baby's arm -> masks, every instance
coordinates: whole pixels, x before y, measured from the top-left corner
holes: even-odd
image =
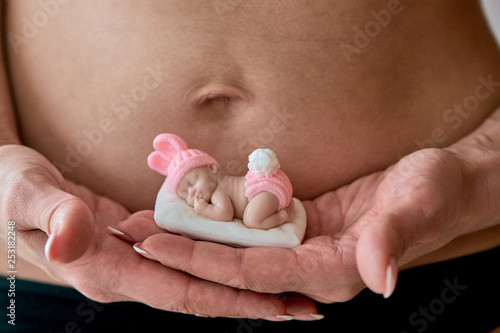
[[[224,192],[216,190],[213,194],[211,200],[210,204],[206,201],[202,199],[195,200],[194,207],[195,212],[200,215],[212,220],[227,222],[232,220],[234,216],[234,209],[231,201],[228,195]]]

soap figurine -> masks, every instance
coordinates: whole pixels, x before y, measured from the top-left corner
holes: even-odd
[[[248,173],[244,176],[231,176],[223,174],[217,161],[205,152],[195,149],[189,149],[185,141],[177,135],[171,134],[160,134],[155,139],[153,144],[155,151],[148,156],[148,164],[150,168],[166,176],[167,187],[170,192],[179,196],[199,215],[211,220],[228,222],[239,218],[247,228],[251,228],[267,230],[281,225],[292,220],[294,213],[294,202],[292,198],[292,187],[289,179],[281,169],[279,163],[273,151],[268,149],[257,149],[249,156]]]

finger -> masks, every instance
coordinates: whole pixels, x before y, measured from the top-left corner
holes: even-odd
[[[95,230],[93,217],[89,209],[81,200],[66,193],[58,193],[54,195],[46,197],[46,201],[39,200],[32,204],[25,202],[22,204],[28,204],[32,209],[22,214],[12,214],[12,219],[19,222],[20,237],[34,250],[36,254],[45,254],[46,260],[61,263],[68,263],[82,256],[88,248],[92,240]]]
[[[69,197],[63,201],[55,203],[52,207],[47,208],[49,213],[48,231],[49,235],[44,250],[46,258],[50,261],[61,263],[67,263],[77,259],[85,253],[91,243],[95,230],[94,223],[94,219],[89,209],[80,199],[73,197]]]
[[[384,295],[386,298],[390,296],[394,290],[397,279],[397,266],[395,251],[399,253],[402,249],[395,248],[397,243],[403,242],[396,234],[395,228],[391,228],[391,223],[387,216],[379,216],[370,223],[360,236],[356,249],[356,260],[359,272],[361,277],[369,289],[376,293]],[[403,246],[399,244],[399,247]]]
[[[39,253],[45,253],[46,258],[50,261],[65,263],[78,259],[87,250],[94,233],[94,217],[84,202],[78,198],[56,187],[48,180],[42,178],[32,182],[21,181],[13,195],[17,198],[14,202],[9,202],[7,211],[10,220],[17,221],[21,231],[20,236],[24,234],[28,237],[37,236],[36,242],[30,242],[31,246],[39,246]],[[33,233],[34,229],[44,231],[45,236],[41,233]]]
[[[147,210],[134,213],[128,218],[117,225],[112,227],[108,227],[109,231],[115,236],[124,241],[130,244],[141,243],[147,238],[155,234],[168,232],[166,230],[159,227],[154,220],[154,212],[151,210]]]
[[[296,260],[292,251],[282,248],[260,247],[244,249],[231,247],[209,242],[196,241],[183,237],[171,234],[156,234],[146,239],[139,247],[164,265],[175,269],[184,271],[204,279],[243,289],[249,289],[263,292],[276,293],[283,292],[283,287],[290,291],[295,291],[295,288],[299,287],[298,282],[293,280],[295,275],[289,271],[283,275],[283,268],[296,267]]]
[[[418,245],[429,242],[434,239],[439,232],[435,227],[439,223],[429,216],[425,216],[420,209],[413,204],[402,204],[390,208],[377,215],[368,215],[361,218],[367,224],[365,229],[361,232],[356,249],[356,259],[359,272],[367,287],[376,293],[382,294],[387,298],[392,294],[395,288],[398,274],[398,267],[404,254],[412,247],[415,254],[418,250]]]
[[[166,267],[157,262],[146,259],[134,253],[133,257],[119,261],[125,266],[118,266],[112,271],[107,271],[106,274],[118,275],[122,277],[118,292],[131,298],[138,300],[156,308],[178,312],[193,314],[202,316],[217,317],[261,318],[271,316],[282,316],[289,315],[283,302],[279,297],[269,294],[262,294],[246,290],[240,290],[197,278],[188,274]],[[135,267],[131,271],[130,267]]]
[[[356,252],[357,265],[362,278],[369,288],[388,297],[394,289],[397,277],[397,264],[401,265],[416,257],[430,252],[449,242],[460,234],[461,228],[457,223],[460,219],[463,201],[468,197],[463,193],[464,165],[451,154],[437,149],[425,149],[417,152],[402,160],[387,173],[383,182],[377,190],[377,203],[356,224],[360,226],[366,226],[365,230],[360,229]]]
[[[286,282],[282,279],[293,274],[283,274],[285,267],[278,267],[264,258],[273,258],[267,253],[263,253],[269,251],[274,252],[272,248],[255,248],[255,253],[246,256],[245,262],[239,262],[243,249],[236,249],[208,242],[196,242],[190,239],[170,234],[158,234],[147,239],[141,246],[145,253],[139,252],[147,257],[158,261],[163,265],[178,269],[206,280],[214,281],[220,284],[239,288],[243,293],[243,289],[250,289],[270,293],[284,288],[290,290],[299,287],[298,283],[291,281]],[[309,298],[302,295],[288,293],[280,296],[280,300],[285,304],[286,310],[276,315],[268,315],[264,319],[276,321],[282,321],[294,319],[301,320],[316,320],[321,319],[322,315],[318,314],[315,303]],[[183,251],[184,246],[199,247],[190,253]],[[277,257],[276,262],[285,262],[282,257],[274,253]],[[250,276],[246,273],[247,269],[257,273]],[[282,249],[273,248],[282,253],[290,251]],[[223,262],[223,265],[216,265],[215,262]]]
[[[171,234],[157,234],[148,238],[141,244],[135,244],[140,253],[149,258],[156,260],[169,267],[186,272],[197,277],[241,289],[248,289],[260,292],[273,293],[280,293],[286,291],[294,291],[303,293],[310,297],[314,295],[307,292],[316,282],[321,284],[325,272],[314,270],[318,267],[325,267],[318,262],[322,260],[321,255],[310,256],[307,249],[300,255],[294,251],[287,249],[274,247],[236,248],[210,242],[196,241],[184,237]]]
[[[317,320],[322,318],[322,315],[318,314],[315,303],[307,297],[302,295],[289,293],[277,296],[270,294],[263,294],[251,291],[232,288],[221,284],[199,279],[193,276],[177,271],[172,270],[172,274],[180,274],[179,279],[179,283],[188,276],[190,280],[188,284],[190,290],[185,290],[183,285],[175,285],[176,281],[171,275],[168,279],[170,286],[175,286],[175,292],[189,297],[183,301],[180,312],[194,313],[200,315],[234,317],[263,318],[274,321],[282,321],[294,319],[301,320]],[[155,306],[161,308],[165,308],[171,305],[161,303]],[[170,295],[169,300],[171,300],[172,291],[169,292],[165,291],[165,295]],[[162,269],[169,269],[158,262]],[[158,296],[158,290],[155,290],[154,296]],[[179,311],[179,305],[177,305],[177,311]],[[144,297],[143,292],[140,296]]]
[[[2,166],[0,170],[0,182],[2,186],[2,194],[0,198],[0,214],[4,219],[16,221],[20,232],[20,237],[29,237],[36,242],[30,243],[30,247],[38,245],[39,253],[43,253],[42,243],[48,239],[43,233],[34,231],[41,230],[46,235],[50,235],[46,253],[49,259],[60,262],[67,262],[78,258],[87,248],[94,231],[92,215],[87,207],[81,200],[65,191],[69,189],[62,176],[55,167],[36,151],[22,146],[11,146],[2,156]]]
[[[312,321],[321,319],[325,316],[317,312],[317,308],[314,302],[309,298],[299,294],[293,293],[284,293],[279,295],[279,298],[285,305],[287,313],[293,316],[295,320]]]

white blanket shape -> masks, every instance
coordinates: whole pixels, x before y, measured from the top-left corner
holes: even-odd
[[[207,219],[195,213],[193,209],[185,201],[169,192],[165,181],[157,196],[155,207],[154,218],[158,226],[171,232],[179,234],[193,239],[210,241],[238,247],[246,247],[269,246],[287,248],[292,248],[301,244],[305,234],[307,219],[305,210],[300,200],[293,198],[295,205],[295,217],[292,221],[268,230],[254,229],[248,228],[243,224],[241,220],[235,219],[231,222],[222,222]]]

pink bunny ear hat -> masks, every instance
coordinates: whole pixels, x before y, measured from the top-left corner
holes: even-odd
[[[187,172],[198,167],[210,165],[216,165],[219,170],[220,167],[216,160],[206,153],[196,149],[188,149],[187,143],[181,138],[174,134],[165,133],[157,136],[154,141],[153,145],[156,151],[152,153],[148,156],[148,164],[151,169],[163,175],[167,176],[168,187],[171,193],[176,194],[179,183]]]

